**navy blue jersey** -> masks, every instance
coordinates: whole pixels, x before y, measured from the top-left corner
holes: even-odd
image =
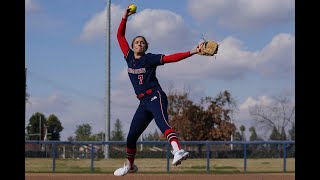
[[[130,48],[127,55],[125,58],[126,61],[128,66],[128,74],[136,94],[137,95],[151,88],[155,87],[160,86],[157,78],[156,77],[156,72],[157,66],[162,65],[163,65],[162,58],[165,55],[161,54],[156,54],[148,53],[142,56],[140,59],[136,60],[134,56],[134,53]]]

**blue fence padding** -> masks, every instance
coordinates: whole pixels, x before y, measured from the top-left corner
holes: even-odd
[[[210,156],[210,146],[208,145],[231,144],[239,144],[243,145],[244,149],[244,174],[246,171],[247,149],[247,145],[254,144],[281,144],[285,145],[290,144],[295,144],[295,141],[180,141],[180,144],[197,145],[206,145],[206,151],[207,165],[206,169],[207,173],[209,173],[210,167],[210,160],[209,162]],[[91,165],[90,169],[92,174],[94,171],[94,146],[92,145],[125,145],[127,141],[107,141],[109,142],[101,141],[47,141],[31,140],[27,140],[26,139],[25,144],[52,144],[52,155],[53,163],[52,172],[55,173],[56,145],[58,144],[77,145],[75,144],[82,145],[91,145]],[[167,172],[169,172],[169,168],[170,164],[169,161],[170,157],[169,153],[170,145],[168,141],[137,141],[137,144],[149,144],[166,145]],[[286,172],[286,146],[283,146],[283,172]]]

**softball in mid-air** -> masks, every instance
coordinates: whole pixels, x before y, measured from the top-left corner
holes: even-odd
[[[137,9],[137,6],[134,4],[130,4],[128,7],[131,13],[135,13]]]

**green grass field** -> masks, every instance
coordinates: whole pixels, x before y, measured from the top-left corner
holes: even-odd
[[[246,173],[283,173],[283,158],[270,159],[247,159],[247,166]],[[91,173],[91,159],[56,159],[55,164],[55,172],[62,173]],[[218,174],[225,173],[227,174],[232,173],[244,173],[244,160],[240,158],[241,159],[210,159],[210,173],[214,173]],[[171,163],[172,159],[170,159],[169,173],[206,173],[207,159],[188,159],[178,166],[172,166]],[[135,161],[139,169],[139,173],[166,173],[167,171],[166,167],[167,163],[166,159],[150,158],[137,158]],[[53,163],[51,158],[25,158],[25,173],[39,173],[52,172],[52,167]],[[98,160],[94,160],[94,173],[113,173],[118,168],[122,166],[126,159],[100,159]],[[295,158],[286,158],[286,173],[295,173]]]

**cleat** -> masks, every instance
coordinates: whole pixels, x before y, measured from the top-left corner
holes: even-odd
[[[171,151],[174,156],[172,164],[177,166],[177,165],[181,164],[182,161],[187,159],[189,156],[189,152],[186,151],[182,149],[178,150],[180,151]]]
[[[135,164],[134,167],[135,168],[131,169],[124,163],[124,166],[122,168],[118,168],[114,173],[115,176],[123,176],[127,174],[128,173],[134,173],[138,171],[138,168]]]

